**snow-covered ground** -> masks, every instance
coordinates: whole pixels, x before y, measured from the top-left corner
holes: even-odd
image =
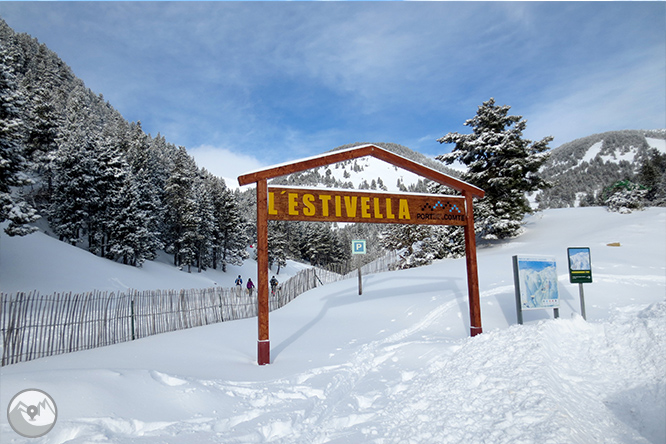
[[[198,273],[195,267],[190,274],[173,267],[173,257],[162,253],[157,260],[144,263],[141,268],[123,265],[96,256],[82,249],[61,242],[40,231],[26,237],[8,237],[0,228],[0,292],[9,293],[37,291],[44,295],[58,292],[123,291],[128,289],[143,290],[157,289],[206,288],[216,286],[233,287],[236,276],[241,275],[245,282],[249,276],[256,282],[256,261],[248,260],[241,266],[228,265],[226,273],[219,270],[208,269]],[[290,261],[288,266],[281,269],[277,277],[282,282],[308,266]],[[251,258],[254,254],[252,248],[248,248]],[[271,271],[277,274],[277,267]]]
[[[464,260],[444,260],[423,268],[365,276],[362,295],[358,296],[356,279],[318,287],[271,314],[271,365],[256,366],[256,319],[247,319],[155,336],[127,343],[2,367],[0,402],[4,409],[13,395],[26,388],[42,389],[54,397],[58,410],[57,424],[41,439],[24,439],[12,431],[4,414],[0,416],[1,442],[93,443],[518,443],[666,443],[666,210],[654,208],[622,216],[599,208],[548,210],[527,219],[526,233],[514,240],[481,246],[478,253],[483,334],[470,339]],[[550,311],[524,312],[525,325],[517,326],[511,260],[514,254],[555,256],[557,263],[561,319],[554,320]],[[585,285],[587,322],[580,317],[578,287],[568,282],[567,247],[590,247],[594,283]],[[192,286],[193,277],[158,264],[147,264],[141,272],[155,275],[156,282],[172,285],[181,277],[183,286]],[[21,277],[3,273],[8,263],[21,258],[15,244],[2,237],[2,288]],[[30,263],[33,287],[46,289],[52,276],[38,269],[39,262]],[[86,265],[83,258],[59,285],[75,287]],[[113,282],[120,270],[111,264],[96,269],[101,282]],[[122,277],[123,285],[137,285]]]

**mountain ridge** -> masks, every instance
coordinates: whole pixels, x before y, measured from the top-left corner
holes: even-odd
[[[654,150],[662,155],[666,155],[666,129],[654,130],[626,130],[598,133],[571,141],[551,150],[549,158],[540,171],[542,177],[553,184],[552,188],[537,193],[536,198],[540,208],[557,208],[587,205],[601,205],[599,201],[604,189],[618,181],[635,179],[641,168],[654,154]]]

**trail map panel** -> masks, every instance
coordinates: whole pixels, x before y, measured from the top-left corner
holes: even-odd
[[[268,216],[269,220],[302,221],[340,222],[440,225],[466,225],[465,201],[463,197],[440,195],[400,194],[391,194],[368,191],[354,191],[327,189],[268,187]]]
[[[550,308],[559,308],[558,283],[555,258],[550,256],[520,256],[514,256],[514,264],[517,265],[517,273],[520,296],[521,310],[528,310]]]

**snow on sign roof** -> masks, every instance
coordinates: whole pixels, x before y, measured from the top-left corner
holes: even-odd
[[[483,190],[475,186],[420,164],[372,144],[367,144],[311,157],[304,159],[277,165],[245,174],[238,177],[239,185],[244,185],[305,170],[319,167],[342,161],[368,156],[372,156],[391,164],[464,193],[469,193],[473,196],[481,198],[486,194]]]

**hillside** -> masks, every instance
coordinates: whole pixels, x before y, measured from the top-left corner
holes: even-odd
[[[548,210],[527,219],[526,233],[519,238],[481,249],[478,253],[483,334],[469,339],[464,259],[438,261],[427,267],[365,276],[363,296],[358,296],[355,278],[314,289],[271,314],[271,365],[256,366],[256,319],[239,320],[165,334],[106,347],[6,366],[0,369],[0,404],[7,405],[14,394],[27,387],[43,389],[54,398],[59,412],[55,427],[40,443],[73,443],[374,443],[551,443],[658,444],[666,437],[663,413],[666,409],[666,302],[663,295],[666,288],[666,210],[658,207],[623,215],[596,208]],[[525,325],[517,326],[511,265],[513,254],[536,254],[556,257],[561,318],[553,321],[551,310],[525,311]],[[566,246],[586,245],[591,248],[594,283],[585,285],[587,322],[579,316],[578,288],[567,281]],[[1,442],[27,442],[12,431],[4,414],[0,416]],[[166,269],[145,269],[167,279]],[[99,269],[103,277],[113,277],[116,271]],[[81,277],[70,274],[72,286]],[[36,285],[43,277],[34,273]],[[606,246],[617,241],[621,247]]]
[[[540,192],[536,199],[541,208],[556,208],[586,205],[600,205],[599,198],[604,188],[620,180],[634,180],[640,170],[641,165],[650,157],[651,150],[656,150],[663,155],[666,154],[666,130],[624,130],[597,134],[572,141],[553,149],[548,160],[541,169],[541,175],[547,180],[553,183],[553,188]]]
[[[323,186],[333,188],[382,190],[387,191],[394,191],[427,192],[427,181],[417,175],[372,157],[366,157],[337,163],[324,167],[317,168],[277,178],[272,181],[273,184],[304,186]],[[376,143],[376,145],[401,156],[452,176],[458,176],[458,172],[433,159],[399,144],[389,143]],[[345,149],[360,145],[363,143],[354,143],[334,148],[330,151]]]

